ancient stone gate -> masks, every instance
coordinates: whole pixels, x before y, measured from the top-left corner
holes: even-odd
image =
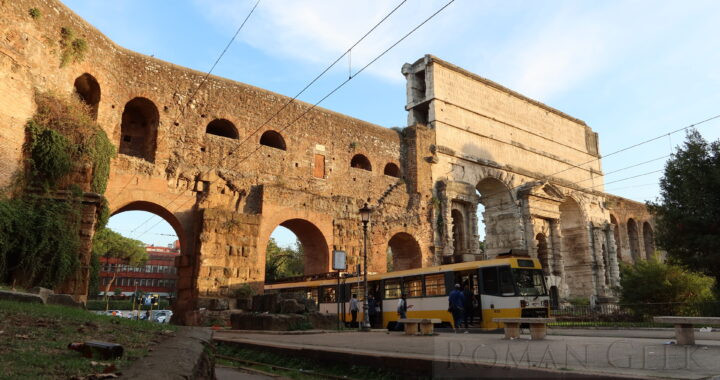
[[[265,249],[271,232],[281,224],[296,233],[306,252],[306,273],[328,272],[331,250],[346,250],[351,266],[362,258],[362,229],[357,211],[366,201],[373,209],[369,240],[370,271],[385,272],[388,248],[394,252],[395,270],[487,257],[512,249],[524,249],[544,263],[548,282],[560,296],[608,296],[617,279],[617,261],[640,259],[653,250],[651,221],[642,204],[603,194],[597,135],[583,122],[429,55],[402,68],[408,84],[408,127],[395,131],[297,101],[280,111],[289,98],[266,90],[189,70],[121,48],[55,0],[0,2],[0,184],[6,185],[21,163],[25,121],[34,113],[33,91],[75,92],[92,107],[96,118],[120,152],[113,162],[106,197],[113,213],[138,209],[162,216],[178,233],[183,254],[179,260],[178,311],[193,311],[199,298],[228,296],[245,283],[259,288],[264,281]],[[88,43],[83,59],[61,67],[60,28],[71,28]],[[484,250],[478,237],[477,207],[484,207],[485,235]],[[27,14],[33,6],[45,15],[41,24]],[[621,203],[623,212],[612,212]]]

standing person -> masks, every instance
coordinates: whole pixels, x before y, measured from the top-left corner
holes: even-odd
[[[373,295],[371,293],[368,297],[368,313],[370,326],[371,328],[375,326],[376,322],[377,315],[376,308],[376,301]]]
[[[355,324],[357,319],[358,309],[358,304],[357,295],[352,293],[352,297],[350,301],[351,321],[351,326],[355,326]]]
[[[399,316],[399,319],[405,319],[407,318],[406,314],[408,309],[412,308],[414,306],[412,305],[408,305],[407,303],[406,294],[402,293],[400,299],[398,303],[397,312]],[[397,325],[397,329],[398,331],[402,330],[402,323],[398,323]]]
[[[453,320],[453,327],[455,332],[457,332],[458,325],[463,321],[464,304],[465,302],[463,293],[461,290],[460,284],[455,284],[454,290],[450,293],[449,298],[449,310],[452,314]]]
[[[464,300],[464,318],[465,328],[468,329],[469,327],[469,323],[473,322],[474,312],[474,295],[470,288],[469,284],[465,283],[463,292]]]

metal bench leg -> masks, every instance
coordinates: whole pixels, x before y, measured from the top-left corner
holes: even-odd
[[[694,345],[695,343],[693,324],[675,324],[675,333],[677,344],[682,345]]]
[[[519,338],[520,334],[520,323],[505,322],[504,333],[505,331],[505,338],[508,339],[515,338]]]

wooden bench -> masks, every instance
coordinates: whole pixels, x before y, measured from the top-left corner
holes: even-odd
[[[415,318],[406,318],[404,319],[399,319],[397,323],[403,323],[404,329],[406,335],[434,335],[434,324],[438,324],[442,322],[441,319]]]
[[[520,325],[526,323],[530,325],[531,340],[541,340],[545,338],[547,331],[547,323],[555,322],[555,318],[493,318],[493,322],[504,324],[505,339],[515,339],[520,337]]]
[[[671,316],[658,316],[653,318],[655,323],[664,323],[673,324],[675,329],[675,336],[678,344],[683,345],[695,345],[694,330],[694,325],[698,324],[703,325],[716,325],[720,324],[720,317],[693,317]]]

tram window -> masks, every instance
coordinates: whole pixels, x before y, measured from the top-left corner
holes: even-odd
[[[364,288],[363,284],[354,284],[353,283],[350,298],[352,294],[355,294],[358,300],[363,300],[364,298]]]
[[[314,300],[317,304],[318,300],[318,288],[308,288],[307,291],[307,298],[310,299]]]
[[[498,286],[497,267],[491,267],[489,268],[483,268],[482,270],[483,290],[483,294],[498,294],[499,290]]]
[[[325,303],[331,303],[336,302],[335,292],[335,288],[333,287],[325,287],[323,288],[322,289],[322,302]]]
[[[398,279],[394,279],[390,280],[385,280],[385,299],[400,298],[401,293],[400,280]]]
[[[404,278],[404,286],[405,292],[408,297],[422,297],[422,281],[420,277],[413,277],[409,278]]]
[[[426,296],[445,296],[445,281],[444,274],[436,274],[434,275],[429,275],[425,276],[425,280]]]
[[[500,291],[503,296],[511,296],[515,295],[515,290],[514,285],[512,279],[511,270],[509,266],[498,267],[500,283]]]

